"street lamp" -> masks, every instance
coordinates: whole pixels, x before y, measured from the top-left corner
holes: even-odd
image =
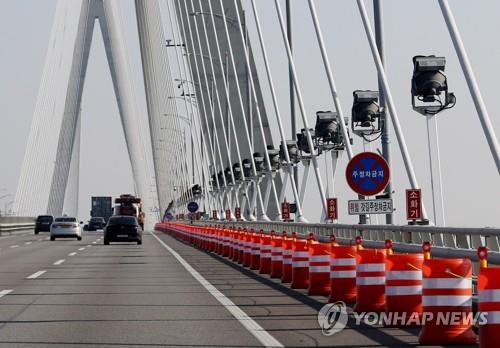
[[[317,147],[322,151],[337,150],[342,150],[345,148],[345,144],[340,128],[339,123],[340,122],[337,112],[327,111],[318,111],[316,114],[317,118],[316,122],[315,131]]]
[[[379,91],[363,90],[355,90],[353,94],[352,119],[351,126],[353,133],[364,138],[366,136],[380,133],[382,129],[381,118],[382,109],[379,104]]]
[[[445,57],[437,57],[433,55],[427,56],[418,55],[413,57],[413,61],[414,67],[411,86],[412,104],[413,109],[426,117],[427,125],[427,135],[432,196],[433,202],[433,207],[434,221],[436,225],[445,225],[445,220],[441,171],[437,121],[435,116],[443,110],[454,107],[456,103],[456,98],[454,94],[448,91],[448,87],[447,78],[444,72],[446,61]],[[435,155],[432,153],[435,148]],[[438,211],[440,211],[440,216],[438,216]]]
[[[448,91],[447,77],[444,73],[446,60],[445,57],[438,57],[431,55],[429,56],[414,56],[413,59],[414,68],[412,80],[412,86],[411,90],[412,96],[412,105],[414,110],[424,115],[434,115],[446,109],[452,108],[456,103],[456,98],[454,94]],[[417,105],[417,100],[423,103]]]

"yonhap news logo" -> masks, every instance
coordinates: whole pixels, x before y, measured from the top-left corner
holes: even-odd
[[[348,320],[347,308],[345,303],[341,301],[337,302],[324,305],[320,310],[318,314],[318,322],[321,328],[323,335],[330,336],[341,331],[346,327]]]

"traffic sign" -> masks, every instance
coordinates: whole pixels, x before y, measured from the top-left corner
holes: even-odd
[[[241,208],[239,207],[235,207],[235,218],[239,220],[240,218],[241,220]]]
[[[285,201],[285,202],[282,203],[282,219],[285,220],[290,220],[290,203],[289,203]]]
[[[228,221],[230,221],[231,217],[231,210],[229,209],[228,208],[225,212],[227,222]]]
[[[421,189],[406,189],[406,198],[407,216],[407,220],[418,220],[422,218],[422,200]]]
[[[357,193],[364,196],[372,196],[382,191],[387,186],[390,176],[390,169],[385,159],[381,156],[372,152],[363,152],[353,157],[349,162],[346,169],[346,178],[349,185],[352,190]]]
[[[174,216],[170,213],[166,213],[164,217],[165,219],[169,221],[173,220]]]
[[[189,203],[188,202],[187,208],[189,212],[193,213],[197,211],[199,207],[197,203],[193,201]]]
[[[392,199],[372,199],[368,200],[348,200],[348,211],[349,215],[379,214],[388,214],[393,212],[393,203]]]
[[[338,198],[329,198],[327,199],[328,217],[326,217],[330,220],[337,220],[338,218],[337,199]]]

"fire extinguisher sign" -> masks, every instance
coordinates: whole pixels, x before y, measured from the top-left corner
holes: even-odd
[[[418,220],[422,218],[422,198],[421,189],[407,189],[406,192],[407,214],[407,220],[411,221]]]
[[[327,209],[328,216],[326,217],[330,220],[337,220],[338,218],[337,199],[338,198],[328,198],[327,201]]]

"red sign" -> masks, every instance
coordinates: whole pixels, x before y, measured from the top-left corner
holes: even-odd
[[[421,189],[407,189],[406,192],[407,217],[407,220],[417,220],[422,218],[422,200]]]
[[[217,214],[218,216],[217,211],[218,210],[213,210],[212,213],[212,218],[215,220],[217,220]]]
[[[327,207],[328,219],[331,220],[337,220],[338,218],[337,199],[338,198],[328,198],[327,201]]]
[[[385,159],[381,156],[372,152],[363,152],[353,157],[349,162],[346,168],[346,177],[348,184],[353,191],[364,196],[372,196],[382,191],[388,184],[390,176],[390,169]]]
[[[285,220],[290,220],[290,203],[286,202],[283,202],[282,205],[282,219]]]
[[[230,221],[231,217],[231,213],[230,209],[227,209],[225,212],[227,222],[228,221]]]
[[[239,219],[237,220],[241,219],[241,208],[239,207],[235,207],[235,215],[236,219]]]

